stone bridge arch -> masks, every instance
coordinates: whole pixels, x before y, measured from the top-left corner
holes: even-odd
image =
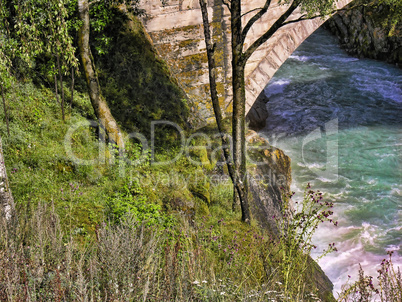
[[[209,93],[208,69],[205,42],[203,37],[202,18],[198,0],[171,0],[163,7],[160,0],[141,0],[140,5],[146,12],[146,16],[141,19],[160,56],[167,62],[178,82],[187,94],[190,100],[190,109],[197,113],[198,119],[191,121],[196,127],[214,119]],[[246,114],[254,120],[265,119],[261,114],[262,110],[265,105],[260,94],[278,69],[306,38],[310,35],[326,21],[317,17],[316,19],[287,24],[282,28],[253,54],[248,61],[245,72],[246,80]],[[215,58],[218,68],[218,89],[221,105],[227,112],[231,112],[231,96],[230,13],[221,0],[209,0],[209,13],[213,38],[216,43],[216,54]],[[278,4],[278,0],[273,0],[268,13],[253,25],[245,42],[246,46],[250,44],[269,28],[286,9],[286,6]],[[246,12],[264,5],[265,0],[244,0],[242,10]],[[341,0],[336,3],[339,10],[354,0]],[[288,18],[295,19],[301,16],[299,9]],[[245,22],[254,14],[248,14],[243,17]]]

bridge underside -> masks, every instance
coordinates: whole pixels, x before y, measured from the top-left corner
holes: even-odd
[[[181,86],[187,94],[191,102],[191,110],[198,113],[198,118],[191,122],[197,126],[214,119],[209,93],[208,70],[206,51],[203,35],[202,18],[198,0],[169,0],[168,5],[162,6],[160,0],[141,0],[141,7],[145,9],[148,14],[142,20],[149,34],[159,53],[171,68],[172,73],[176,76]],[[260,94],[278,69],[306,38],[310,35],[326,21],[322,19],[318,18],[290,24],[282,28],[255,52],[248,61],[245,72],[246,78],[246,112],[251,119],[256,121],[264,119],[265,102],[264,96]],[[230,14],[226,6],[222,4],[221,0],[209,0],[209,13],[216,53],[215,59],[218,67],[218,90],[221,104],[226,112],[230,112],[232,95],[231,89]],[[278,1],[273,1],[267,14],[253,25],[245,42],[245,48],[249,45],[268,29],[287,8],[283,5],[278,5]],[[245,12],[264,6],[265,0],[244,0],[242,10]],[[353,0],[342,0],[337,3],[338,8],[342,8]],[[296,11],[289,19],[295,19],[300,17],[300,11]],[[244,25],[253,14],[244,15]]]

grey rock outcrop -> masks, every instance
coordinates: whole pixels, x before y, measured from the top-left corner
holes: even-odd
[[[396,64],[402,68],[402,25],[398,23],[392,31],[392,26],[386,21],[387,11],[388,7],[380,6],[376,8],[359,6],[353,9],[341,12],[326,22],[325,26],[339,38],[342,47],[350,54],[368,58],[376,59]]]

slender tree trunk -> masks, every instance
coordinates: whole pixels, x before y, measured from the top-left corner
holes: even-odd
[[[83,67],[89,91],[90,99],[96,115],[102,128],[106,131],[110,143],[117,144],[119,148],[124,148],[123,139],[120,130],[103,96],[102,95],[98,79],[89,44],[90,25],[89,14],[89,7],[88,0],[78,0],[78,9],[80,18],[82,22],[82,25],[78,33],[78,43]]]
[[[74,67],[72,67],[71,70],[71,93],[70,108],[70,112],[72,109],[72,105],[74,97],[74,86],[75,82],[74,73]]]
[[[250,215],[248,199],[248,179],[246,163],[245,125],[245,94],[244,71],[243,67],[232,68],[234,69],[233,76],[233,119],[232,123],[233,131],[233,154],[236,178],[239,183],[237,186],[239,192],[238,192],[242,213],[242,220],[250,223]]]
[[[233,100],[233,118],[232,122],[233,140],[233,157],[238,191],[238,195],[240,202],[242,214],[242,220],[250,224],[250,214],[248,200],[248,185],[246,163],[245,125],[245,84],[244,75],[245,63],[242,56],[243,49],[242,36],[241,11],[241,0],[231,0],[231,22],[232,44],[232,78]],[[234,207],[236,202],[236,198],[234,195]]]
[[[9,120],[7,108],[4,94],[4,88],[2,83],[0,82],[1,87],[1,91],[3,103],[5,117],[6,121],[7,129],[8,136],[10,136],[9,124]]]
[[[210,26],[208,18],[207,0],[199,0],[200,5],[202,13],[204,30],[204,34],[207,52],[209,72],[209,77],[211,97],[212,102],[216,121],[219,133],[220,133],[223,149],[223,151],[228,170],[229,175],[234,185],[235,195],[237,195],[236,191],[236,186],[235,175],[233,167],[233,162],[231,158],[231,152],[230,147],[226,147],[231,145],[228,140],[227,132],[224,128],[223,123],[223,119],[217,90],[216,79],[216,66],[214,56],[215,45],[212,42],[210,31]]]
[[[55,89],[55,93],[56,99],[58,104],[60,104],[60,102],[58,94],[58,85],[57,76],[55,72],[54,77]]]
[[[61,96],[61,104],[62,116],[63,122],[65,119],[64,102],[64,96],[63,81],[61,69],[60,62],[60,57],[57,53],[56,60],[57,58],[57,65],[59,77],[60,86]]]
[[[11,221],[12,218],[16,218],[15,213],[15,207],[13,197],[9,186],[5,162],[3,154],[1,136],[0,139],[0,197],[1,215],[4,215],[7,221]]]

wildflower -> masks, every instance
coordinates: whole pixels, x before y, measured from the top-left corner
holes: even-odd
[[[205,280],[203,280],[202,283],[207,283],[207,281]]]
[[[197,285],[199,284],[199,281],[195,280],[195,281],[191,283]]]
[[[220,292],[220,295],[225,295],[225,292]]]

